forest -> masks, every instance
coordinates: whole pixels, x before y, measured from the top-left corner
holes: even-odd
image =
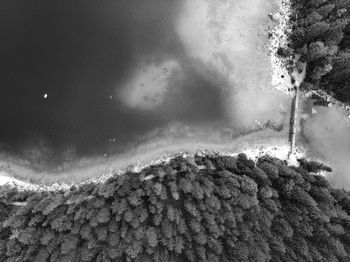
[[[338,189],[333,189],[324,177],[316,174],[319,170],[332,171],[329,167],[318,163],[300,160],[300,167],[290,167],[283,161],[267,156],[262,157],[256,162],[248,159],[246,155],[240,154],[236,157],[214,155],[177,157],[168,163],[150,166],[137,173],[130,172],[109,178],[106,182],[98,184],[84,184],[79,187],[73,186],[68,191],[19,191],[15,188],[6,186],[0,188],[0,261],[131,261],[139,262],[190,261],[259,261],[278,261],[282,262],[293,261],[343,262],[350,261],[350,192]]]
[[[290,43],[288,48],[281,48],[279,51],[280,55],[285,56],[292,54],[300,56],[300,62],[307,62],[307,76],[301,88],[305,90],[323,90],[343,103],[350,104],[350,0],[291,0],[292,6],[292,13],[291,17],[292,31],[290,35]]]

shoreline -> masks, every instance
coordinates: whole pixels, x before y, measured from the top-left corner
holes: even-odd
[[[233,156],[239,153],[246,153],[251,160],[265,154],[269,154],[287,160],[289,148],[286,130],[282,132],[278,132],[268,129],[249,134],[232,140],[230,144],[212,142],[204,144],[197,140],[188,140],[174,139],[154,141],[137,148],[124,157],[116,157],[109,162],[108,167],[104,164],[83,169],[78,168],[77,170],[54,176],[47,173],[38,173],[27,171],[25,178],[17,174],[12,174],[13,179],[32,186],[48,189],[52,186],[55,190],[58,188],[68,188],[72,185],[82,184],[92,182],[97,183],[102,182],[112,176],[122,174],[126,171],[133,171],[140,170],[148,166],[165,162],[180,155],[207,155],[214,154],[229,155]],[[271,144],[271,136],[275,141]],[[18,170],[23,174],[24,170]],[[32,180],[37,181],[36,183],[31,182]],[[2,176],[0,171],[0,181]]]

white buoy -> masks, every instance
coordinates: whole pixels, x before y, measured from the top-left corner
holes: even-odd
[[[48,98],[48,94],[46,92],[43,96],[44,99],[47,99]]]

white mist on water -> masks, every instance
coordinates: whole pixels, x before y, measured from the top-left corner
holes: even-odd
[[[329,164],[333,170],[333,173],[328,177],[331,184],[338,188],[350,189],[350,121],[346,116],[345,111],[338,108],[317,107],[317,113],[312,115],[306,122],[304,126],[304,134],[308,141],[312,153],[317,157]]]
[[[288,104],[289,97],[275,90],[272,86],[271,61],[269,57],[267,30],[269,23],[268,13],[275,11],[280,1],[269,1],[259,0],[249,1],[185,0],[182,11],[176,24],[176,30],[189,56],[202,61],[211,65],[226,77],[230,85],[227,91],[228,102],[226,107],[234,126],[250,129],[257,126],[257,122],[264,124],[269,121],[280,123],[284,122],[289,109]]]

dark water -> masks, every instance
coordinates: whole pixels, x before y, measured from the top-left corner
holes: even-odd
[[[115,0],[99,1],[93,0],[57,1],[37,0],[31,1],[1,0],[0,5],[0,30],[1,34],[0,49],[0,145],[3,152],[22,154],[29,148],[49,148],[51,153],[46,157],[58,159],[66,149],[75,148],[78,156],[85,156],[102,154],[107,151],[117,152],[155,128],[167,125],[171,121],[177,120],[189,123],[205,123],[224,118],[223,95],[220,87],[225,84],[213,80],[211,75],[201,73],[191,65],[192,61],[186,55],[183,47],[174,31],[174,24],[181,2],[173,0]],[[174,58],[185,68],[184,77],[178,92],[168,95],[163,105],[158,109],[145,111],[129,108],[115,98],[109,99],[122,84],[142,58],[151,59],[163,59]],[[48,95],[45,100],[44,94]]]

